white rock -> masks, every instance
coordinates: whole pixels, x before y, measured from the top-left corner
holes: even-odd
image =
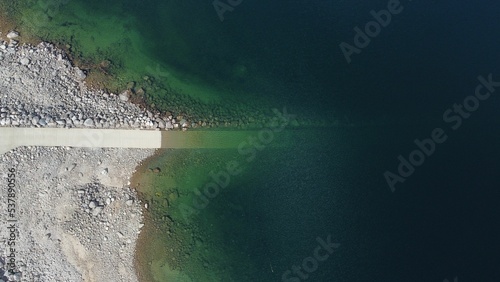
[[[24,65],[28,65],[30,62],[31,61],[27,58],[22,58],[20,61],[21,64]]]
[[[84,80],[86,77],[85,73],[81,70],[82,69],[77,68],[76,67],[75,72],[77,79],[82,80]]]
[[[130,95],[128,90],[123,92],[119,95],[120,100],[124,101],[128,101],[129,99],[129,97]]]
[[[174,128],[173,124],[169,121],[165,124],[165,128],[168,129],[173,129]]]
[[[102,211],[103,207],[99,206],[97,206],[92,212],[92,213],[95,217],[97,215]]]
[[[13,39],[19,37],[19,33],[15,31],[12,31],[8,33],[6,37],[9,39]]]

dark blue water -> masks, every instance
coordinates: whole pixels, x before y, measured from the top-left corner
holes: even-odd
[[[198,76],[212,84],[243,88],[268,97],[276,104],[286,104],[319,112],[324,116],[336,112],[338,116],[362,121],[383,119],[393,121],[402,118],[408,121],[439,116],[444,107],[470,93],[477,75],[493,73],[498,69],[498,57],[496,51],[499,41],[495,35],[500,29],[494,20],[500,5],[494,1],[469,2],[461,1],[452,5],[443,1],[401,1],[402,12],[392,16],[391,22],[358,54],[353,54],[351,64],[347,64],[339,46],[342,41],[353,45],[354,27],[363,27],[373,19],[369,11],[386,9],[388,1],[353,2],[331,1],[244,1],[233,10],[224,14],[224,21],[220,22],[210,2],[184,1],[175,6],[176,12],[168,12],[172,7],[160,1],[128,1],[125,7],[140,20],[142,32],[150,46],[150,51],[161,61]],[[232,75],[233,66],[238,63],[244,64],[252,75],[241,79]],[[181,38],[190,47],[188,57],[183,52],[185,48],[172,42]],[[273,82],[266,83],[252,79],[253,75],[268,79]],[[173,38],[172,25],[177,32]],[[170,17],[161,16],[168,13]]]
[[[262,60],[258,63],[300,91],[277,94],[290,104],[297,103],[326,115],[337,110],[354,122],[381,121],[381,126],[325,129],[320,132],[312,131],[294,141],[296,146],[285,151],[271,150],[254,166],[256,177],[247,183],[254,194],[243,197],[256,217],[248,220],[249,231],[239,233],[242,244],[253,247],[256,264],[262,265],[268,281],[280,281],[282,273],[310,256],[317,245],[316,237],[330,234],[341,247],[308,276],[310,281],[441,281],[458,277],[458,281],[499,281],[499,243],[498,176],[500,151],[497,146],[500,99],[495,92],[454,131],[443,119],[443,113],[455,103],[461,104],[468,95],[473,95],[478,82],[477,77],[491,74],[500,81],[498,48],[500,27],[496,18],[500,5],[497,1],[462,1],[451,3],[443,1],[401,1],[404,8],[359,55],[353,55],[351,64],[347,64],[338,46],[343,41],[353,44],[354,28],[371,20],[370,10],[380,10],[387,6],[388,1],[350,1],[294,1],[266,3],[257,1],[247,1],[229,14],[224,23],[233,33],[233,44],[249,42],[241,52]],[[383,176],[386,170],[396,172],[400,153],[406,158],[416,147],[412,140],[430,138],[433,128],[442,128],[449,138],[403,183],[396,184],[396,192],[392,193]],[[274,272],[270,272],[270,262],[274,265]]]
[[[459,132],[449,131],[449,139],[435,148],[435,153],[426,159],[404,183],[396,185],[396,191],[392,193],[383,176],[385,170],[397,171],[399,153],[406,157],[416,147],[411,143],[414,138],[425,138],[432,128],[428,126],[409,127],[401,126],[370,128],[338,128],[329,133],[310,133],[315,142],[308,139],[298,140],[295,150],[271,151],[260,158],[252,172],[259,176],[248,182],[245,191],[254,191],[243,196],[231,195],[233,200],[247,199],[248,229],[239,233],[242,246],[251,245],[256,262],[261,265],[267,281],[282,281],[280,275],[294,265],[301,265],[305,258],[312,255],[317,243],[315,238],[330,235],[341,246],[324,262],[320,263],[317,270],[309,274],[311,281],[440,281],[458,276],[460,281],[497,281],[500,245],[496,239],[500,234],[497,224],[500,216],[497,209],[500,196],[497,177],[499,152],[495,143],[500,135],[496,125],[468,124]],[[274,276],[269,272],[268,259],[278,271]]]

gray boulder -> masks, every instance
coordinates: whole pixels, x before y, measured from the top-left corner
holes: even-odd
[[[11,31],[5,36],[9,39],[14,39],[18,37],[19,37],[19,33],[15,31]]]
[[[84,121],[84,125],[88,127],[90,127],[94,125],[94,121],[92,119],[88,118]]]
[[[120,94],[119,95],[120,100],[124,101],[128,101],[130,96],[129,91],[127,90],[125,91]]]

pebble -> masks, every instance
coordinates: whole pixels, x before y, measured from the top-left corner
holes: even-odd
[[[125,102],[129,100],[129,92],[128,90],[123,92],[119,95],[120,100],[124,101]]]
[[[5,36],[9,39],[14,39],[19,37],[19,33],[15,31],[11,31]]]
[[[21,64],[24,65],[28,65],[30,62],[30,60],[26,58],[22,58],[20,61]]]
[[[86,74],[81,70],[78,68],[75,69],[76,78],[81,81],[82,79],[83,81],[86,77]]]
[[[88,127],[90,127],[94,125],[94,121],[90,118],[88,118],[84,121],[84,125]]]
[[[92,212],[93,215],[96,216],[103,210],[103,207],[101,206],[97,206]]]

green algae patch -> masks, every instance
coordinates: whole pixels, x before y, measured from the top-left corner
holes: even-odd
[[[259,77],[255,71],[249,76],[250,69],[257,70],[249,60],[236,59],[235,55],[217,46],[202,46],[201,43],[215,38],[209,33],[220,34],[220,27],[211,22],[212,12],[198,11],[200,18],[187,27],[176,14],[187,12],[190,7],[175,4],[157,3],[146,6],[129,1],[121,3],[96,1],[40,0],[14,4],[4,4],[18,24],[23,34],[33,35],[42,40],[56,43],[70,53],[74,62],[88,72],[90,80],[98,81],[97,85],[116,92],[124,88],[132,81],[136,83],[136,90],[141,89],[146,92],[148,101],[157,105],[168,103],[170,107],[190,101],[174,101],[179,99],[177,94],[188,97],[205,104],[225,103],[229,100],[248,103],[243,97],[250,96],[265,101],[265,96],[256,91],[270,88],[264,84],[257,90],[255,81],[250,81],[249,77]],[[229,46],[223,42],[221,46]]]
[[[97,88],[102,88],[115,93],[120,93],[126,89],[130,90],[130,100],[154,111],[169,112],[187,117],[189,121],[206,128],[218,127],[243,129],[252,127],[254,122],[260,122],[270,118],[270,109],[289,105],[289,97],[301,97],[293,85],[276,75],[277,66],[264,57],[257,57],[253,51],[249,52],[249,42],[241,42],[241,34],[230,25],[221,25],[214,13],[212,5],[204,5],[188,2],[151,1],[145,4],[129,0],[122,1],[44,0],[19,2],[0,0],[0,6],[14,22],[13,27],[20,31],[22,40],[29,43],[38,40],[52,42],[67,52],[72,62],[87,73],[87,84]],[[296,103],[295,111],[305,117],[300,119],[304,124],[318,123],[320,114],[310,110],[300,110]]]
[[[181,209],[182,205],[191,205],[194,197],[193,191],[211,180],[209,175],[212,170],[221,169],[229,157],[233,157],[235,151],[222,149],[200,150],[166,150],[137,171],[133,184],[139,193],[141,200],[147,204],[147,223],[141,233],[137,250],[136,260],[139,276],[147,279],[141,281],[192,281],[190,280],[172,280],[172,277],[188,277],[194,281],[230,281],[235,279],[235,273],[250,273],[254,271],[251,261],[239,255],[237,250],[227,238],[228,234],[219,226],[225,223],[224,219],[225,213],[220,214],[220,205],[228,208],[224,200],[224,191],[207,206],[193,214],[186,216]],[[234,180],[234,184],[224,189],[237,189],[238,180]],[[143,273],[150,273],[148,277]],[[142,257],[146,261],[140,261]]]
[[[139,237],[136,258],[137,271],[142,281],[177,281],[175,277],[180,277],[194,281],[250,281],[259,277],[267,281],[276,275],[269,259],[257,259],[249,254],[256,250],[267,253],[267,244],[260,242],[247,242],[248,238],[253,241],[260,236],[260,229],[248,224],[249,221],[264,225],[266,216],[259,213],[253,205],[253,200],[258,194],[261,187],[249,185],[258,176],[252,172],[261,165],[261,159],[273,159],[275,155],[291,148],[297,133],[291,129],[276,133],[275,139],[268,144],[255,144],[259,150],[249,144],[254,140],[258,140],[260,131],[212,131],[190,132],[193,144],[184,144],[185,147],[195,146],[199,149],[165,149],[158,152],[156,156],[144,162],[137,170],[131,185],[137,190],[140,198],[145,206],[145,225]],[[176,140],[182,144],[186,140]]]

